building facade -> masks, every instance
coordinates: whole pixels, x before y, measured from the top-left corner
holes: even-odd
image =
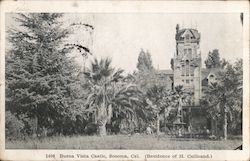
[[[212,130],[211,119],[207,117],[206,113],[205,108],[201,107],[200,100],[203,95],[205,90],[209,84],[214,83],[217,79],[218,73],[220,69],[215,68],[211,69],[202,68],[202,61],[200,47],[201,35],[196,29],[188,28],[180,29],[177,23],[175,36],[176,44],[176,50],[174,56],[171,60],[171,66],[172,70],[159,70],[159,69],[148,72],[137,73],[136,77],[136,81],[141,87],[141,88],[146,90],[154,85],[164,86],[168,90],[175,90],[175,87],[182,86],[185,93],[188,93],[192,100],[187,103],[182,102],[182,106],[177,118],[173,122],[173,127],[180,127],[185,129],[190,132],[191,131],[194,133],[199,133],[203,130],[207,129]],[[164,120],[162,120],[162,125],[164,124]]]
[[[174,55],[172,69],[173,67],[173,81],[174,87],[181,85],[188,92],[192,95],[192,99],[193,98],[190,105],[199,106],[199,101],[201,97],[201,63],[200,41],[200,33],[195,29],[191,29],[187,28],[183,29],[180,29],[178,24],[177,23],[176,29],[176,33],[175,37],[176,43],[176,51]]]

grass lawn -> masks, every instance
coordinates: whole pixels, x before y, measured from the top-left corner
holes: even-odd
[[[123,135],[111,135],[103,137],[93,136],[77,136],[67,137],[63,136],[53,137],[49,137],[41,139],[28,139],[24,141],[6,141],[6,149],[80,149],[84,150],[99,149],[111,149],[148,150],[187,150],[191,149],[196,150],[202,149],[209,150],[232,150],[242,144],[242,139],[226,140],[228,141],[222,140],[208,140],[196,139],[172,138],[165,136],[158,137],[151,135],[135,135],[131,136]]]

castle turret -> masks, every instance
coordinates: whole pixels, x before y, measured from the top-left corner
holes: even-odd
[[[179,24],[177,24],[176,27],[176,33],[180,32],[179,31]]]
[[[175,37],[176,41],[176,53],[174,57],[174,85],[175,87],[179,85],[183,86],[186,90],[193,94],[193,105],[194,105],[198,106],[201,95],[201,59],[199,50],[200,46],[199,47],[200,39],[200,33],[198,33],[198,30],[194,29],[184,28],[186,29],[180,29],[178,23],[176,26],[176,33]]]

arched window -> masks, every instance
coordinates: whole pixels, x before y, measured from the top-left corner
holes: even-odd
[[[189,68],[189,62],[190,61],[186,60],[186,76],[189,76],[189,72],[190,68],[189,70],[190,66]]]

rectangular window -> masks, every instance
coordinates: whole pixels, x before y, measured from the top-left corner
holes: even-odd
[[[189,84],[189,80],[186,80],[186,83]]]
[[[189,62],[190,61],[186,60],[186,76],[189,76],[190,73],[189,72],[190,68],[189,70],[190,66],[189,68]]]
[[[181,75],[184,76],[185,72],[185,67],[186,66],[182,65],[182,71],[181,69],[182,73]]]
[[[187,53],[187,49],[184,49],[184,55],[188,54]]]
[[[194,49],[193,53],[194,57],[197,55],[197,51],[194,47]]]
[[[194,76],[194,66],[192,65],[190,65],[190,75],[193,76]]]
[[[192,49],[190,47],[188,50],[188,58],[190,58],[191,60],[192,56]]]

